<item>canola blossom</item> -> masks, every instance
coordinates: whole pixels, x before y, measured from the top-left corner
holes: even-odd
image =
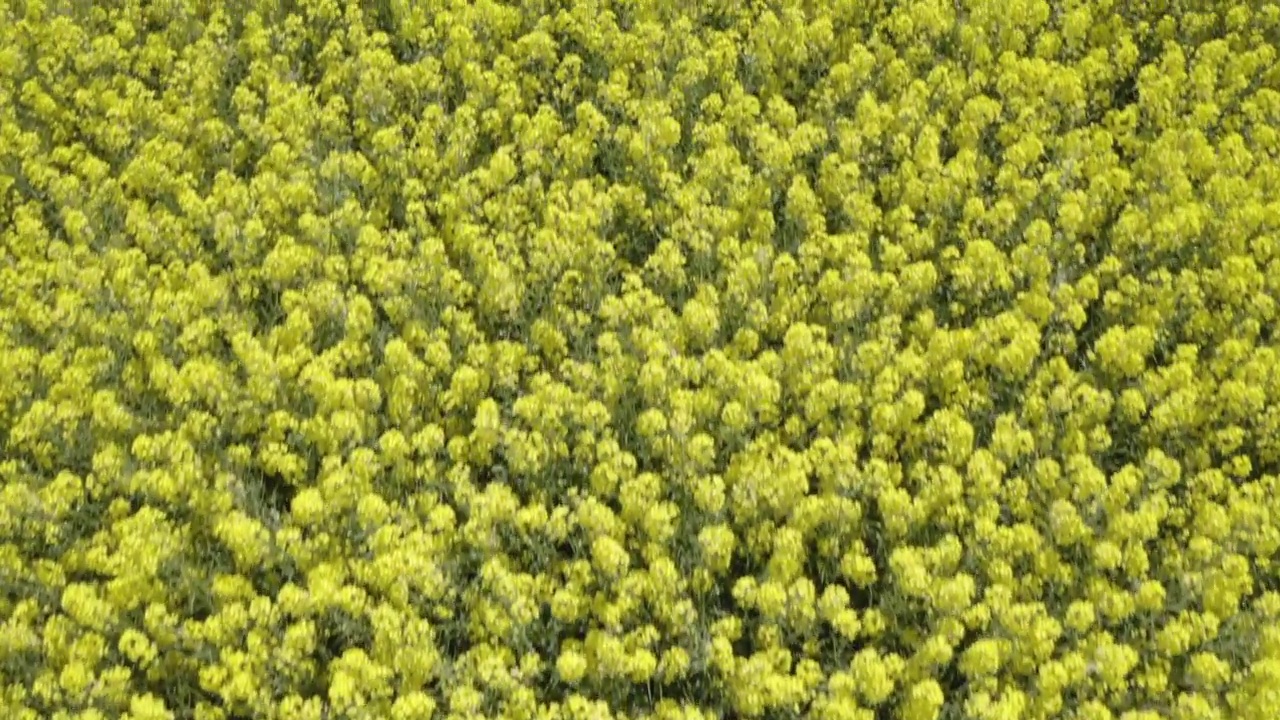
[[[1280,43],[1280,4],[1237,0],[379,0],[0,0],[0,717],[16,720],[715,720],[1272,720],[1280,716]]]

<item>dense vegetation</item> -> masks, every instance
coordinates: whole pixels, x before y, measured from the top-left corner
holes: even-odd
[[[1280,711],[1280,400],[1280,4],[1238,0],[445,1],[0,0],[0,715],[7,719],[702,719],[949,720],[1274,720]]]

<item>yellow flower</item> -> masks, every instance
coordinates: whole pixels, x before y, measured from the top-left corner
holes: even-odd
[[[1228,663],[1210,652],[1198,652],[1190,658],[1189,676],[1199,687],[1207,691],[1215,691],[1231,680],[1232,674],[1232,668]]]
[[[1139,663],[1139,657],[1136,651],[1128,645],[1107,642],[1099,645],[1094,653],[1092,669],[1108,688],[1117,689],[1124,686],[1129,675]]]
[[[960,668],[965,675],[971,678],[978,678],[993,675],[999,670],[1001,663],[1001,652],[999,643],[994,639],[985,638],[975,642],[961,655]]]
[[[821,617],[829,622],[833,621],[841,612],[849,606],[850,596],[847,590],[840,584],[831,584],[826,586],[818,602],[818,611]]]
[[[99,597],[92,586],[81,583],[72,583],[65,588],[62,595],[61,604],[64,611],[74,620],[84,626],[100,632],[105,631],[107,623],[111,620],[113,613],[109,605]]]
[[[895,681],[885,660],[872,647],[857,652],[850,665],[850,671],[862,697],[872,706],[877,706],[888,700],[895,688]]]
[[[728,569],[733,555],[736,539],[730,527],[722,523],[702,529],[698,536],[698,541],[703,553],[703,557],[709,568],[717,572],[723,572]]]
[[[1093,605],[1087,601],[1080,600],[1072,602],[1068,608],[1065,620],[1068,628],[1078,633],[1082,633],[1091,628],[1095,620],[1095,613]]]
[[[134,696],[129,703],[129,710],[123,717],[129,720],[173,720],[174,714],[168,710],[163,700],[147,693]]]
[[[918,683],[910,688],[905,702],[899,707],[898,714],[904,720],[937,720],[945,699],[942,689],[935,680],[926,680]]]
[[[849,641],[855,640],[858,636],[862,628],[862,625],[855,610],[851,608],[846,608],[837,612],[835,616],[831,621],[832,625],[843,638]]]
[[[431,720],[435,713],[436,703],[432,697],[421,691],[414,691],[397,697],[391,708],[391,716],[393,720]]]
[[[647,682],[656,672],[658,665],[658,660],[651,651],[642,648],[635,651],[628,659],[628,666],[627,673],[631,680],[636,684]]]
[[[591,549],[593,565],[607,576],[613,578],[619,578],[626,572],[630,565],[630,555],[622,545],[611,537],[606,535],[597,538],[592,542]]]
[[[898,548],[893,551],[890,558],[890,567],[899,586],[908,597],[922,598],[928,595],[931,584],[929,572],[918,552],[911,548]]]
[[[846,553],[842,558],[840,566],[841,573],[860,587],[870,587],[877,579],[877,570],[874,560],[867,555],[864,548],[856,548]]]
[[[94,681],[93,672],[81,661],[72,661],[65,665],[58,678],[59,685],[65,692],[73,696],[81,696]]]
[[[1149,612],[1158,612],[1165,607],[1166,592],[1164,586],[1157,580],[1148,580],[1140,584],[1135,595],[1135,601],[1139,609]]]
[[[658,668],[664,682],[670,683],[685,676],[691,666],[691,659],[687,651],[682,647],[674,646],[663,652]]]
[[[766,581],[757,590],[754,604],[756,608],[765,618],[776,621],[781,618],[786,608],[787,596],[785,587],[780,583],[773,581]]]
[[[215,535],[233,552],[238,568],[245,570],[258,566],[268,553],[269,532],[261,523],[239,511],[233,511],[228,515],[217,520],[214,527]]]
[[[572,684],[577,684],[585,676],[588,666],[587,659],[580,652],[565,649],[561,651],[556,663],[557,673],[563,681]]]
[[[128,628],[121,636],[118,643],[119,649],[127,658],[141,666],[146,666],[156,657],[157,651],[155,647],[147,637],[136,629]]]
[[[960,572],[956,577],[942,581],[935,594],[933,601],[938,610],[944,613],[955,615],[963,612],[970,607],[976,590],[976,585],[973,577]]]

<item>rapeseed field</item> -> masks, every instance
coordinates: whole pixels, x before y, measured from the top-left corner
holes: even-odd
[[[105,0],[0,0],[0,718],[7,720],[784,720],[1277,720],[1280,704],[1280,3],[1261,0]]]

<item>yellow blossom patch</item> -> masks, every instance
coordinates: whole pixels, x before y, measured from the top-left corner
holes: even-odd
[[[597,0],[452,3],[0,1],[0,718],[568,719],[699,720],[714,718],[1199,720],[1280,717],[1280,597],[1275,593],[1280,545],[1280,375],[1274,328],[1280,321],[1280,10],[1270,4],[908,0],[896,3]]]

